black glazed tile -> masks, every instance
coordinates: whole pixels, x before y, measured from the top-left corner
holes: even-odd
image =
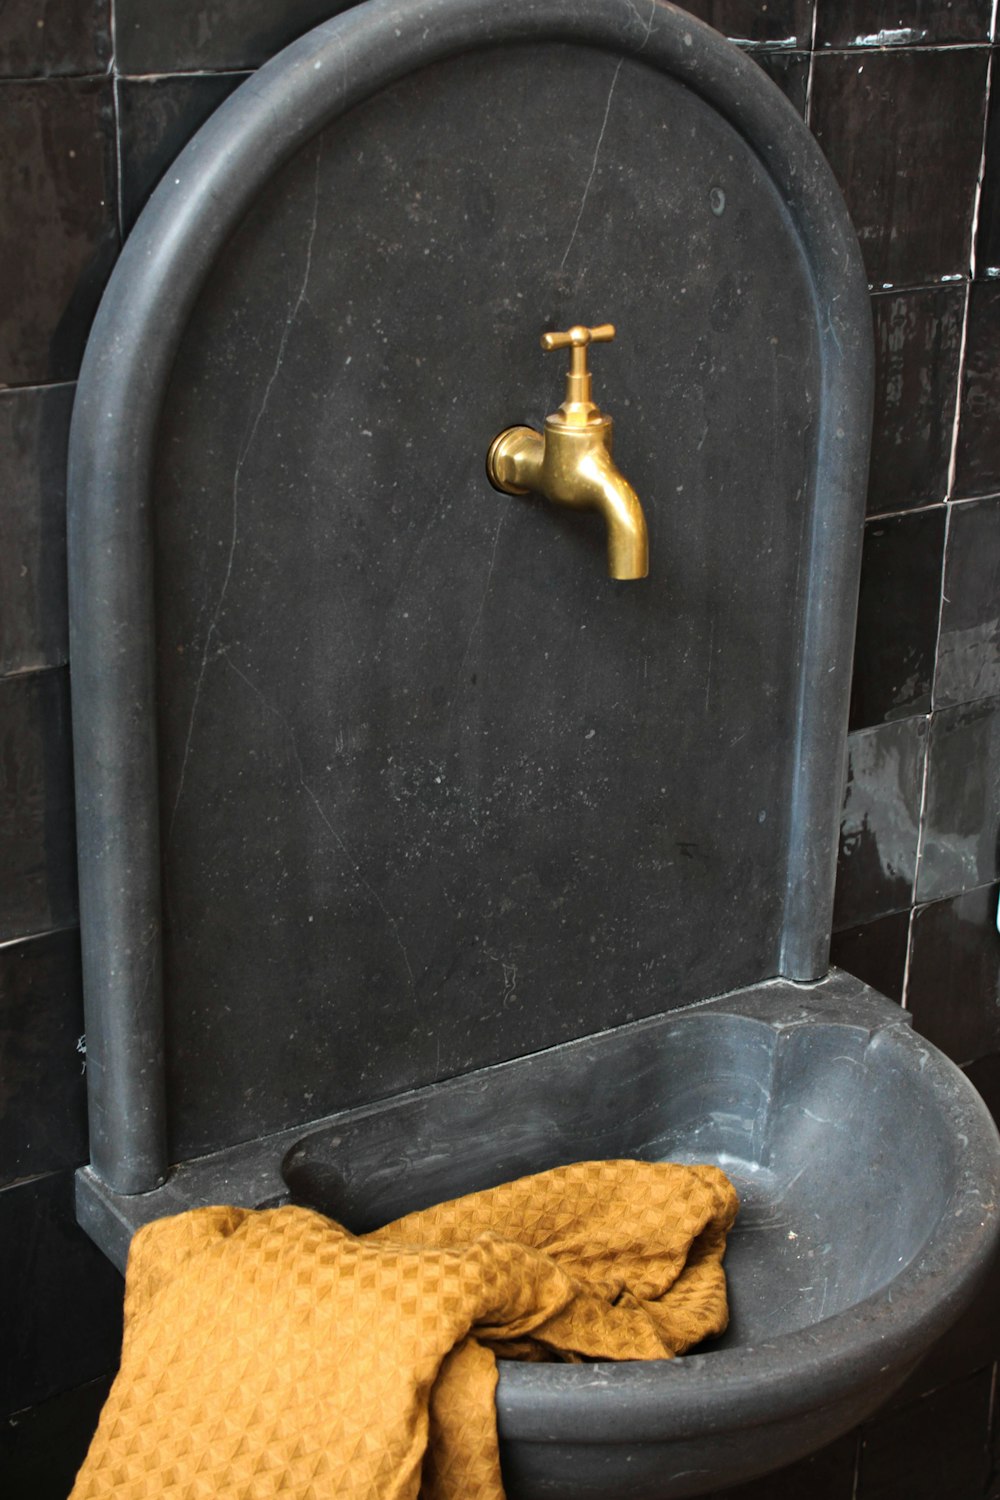
[[[857,1492],[857,1500],[946,1500],[983,1500],[987,1471],[987,1450],[992,1371],[987,1368],[962,1381],[924,1397],[906,1407],[880,1414],[862,1429]]]
[[[1000,934],[997,929],[998,886],[990,885],[917,908],[913,916],[906,1004],[913,1016],[915,1028],[959,1064],[967,1064],[1000,1050]]]
[[[947,707],[1000,694],[1000,496],[952,505],[950,510],[946,549],[941,623],[935,676],[934,707]]]
[[[962,391],[954,493],[957,498],[970,497],[1000,491],[1000,285],[973,282],[970,292],[966,352]]]
[[[0,8],[0,76],[21,78],[104,72],[111,59],[110,2],[106,0],[6,0]]]
[[[850,727],[854,729],[930,711],[940,599],[946,513],[944,506],[928,510],[870,521],[865,528],[851,696]]]
[[[123,229],[128,232],[165,169],[197,130],[234,88],[249,75],[245,73],[223,73],[184,77],[124,78],[119,81],[119,114],[121,157],[121,206]]]
[[[0,1426],[0,1492],[10,1500],[65,1500],[88,1449],[111,1384],[110,1377],[103,1377],[7,1418]]]
[[[61,669],[0,680],[0,941],[70,925],[76,918],[75,848],[67,670]]]
[[[4,1356],[0,1363],[0,1414],[7,1415],[115,1371],[120,1353],[123,1281],[120,1275],[74,1220],[73,1173],[67,1172],[40,1177],[0,1190],[0,1327],[4,1332]]]
[[[0,675],[65,663],[67,656],[66,550],[65,535],[65,469],[69,422],[74,392],[71,386],[0,393],[0,511],[3,517],[3,544],[0,548]]]
[[[997,60],[994,52],[994,70],[989,102],[983,179],[980,203],[976,245],[976,276],[992,279],[1000,279],[1000,91],[997,87]]]
[[[944,501],[947,491],[959,374],[962,329],[965,309],[965,287],[952,285],[911,291],[875,294],[872,298],[876,357],[875,403],[868,499],[869,515]]]
[[[86,1097],[82,1048],[83,1019],[78,932],[70,929],[0,946],[0,1128],[0,1186],[16,1179],[79,1165],[87,1159]]]
[[[806,114],[809,70],[809,53],[761,50],[751,54],[755,60],[782,91],[804,120]]]
[[[962,1069],[986,1104],[995,1122],[1000,1126],[1000,1052],[981,1058]]]
[[[807,48],[811,42],[813,0],[689,0],[682,8],[710,25],[732,40],[761,45]]]
[[[116,175],[111,79],[54,79],[0,83],[0,201],[5,205],[0,234],[0,284],[4,289],[4,316],[0,326],[0,384],[33,384],[74,378],[89,326],[117,250]]]
[[[931,45],[966,42],[985,42],[989,40],[992,0],[817,0],[816,46],[827,48],[877,47]]]
[[[927,788],[922,848],[916,888],[917,900],[923,904],[991,883],[1000,875],[1000,697],[974,704],[939,711],[933,715],[929,742]]]
[[[926,718],[912,718],[853,733],[848,738],[848,760],[834,916],[835,930],[852,929],[885,914],[906,910],[911,903],[918,839],[918,823],[926,741]]]
[[[902,1000],[909,926],[909,911],[899,911],[857,926],[839,931],[833,935],[831,946],[831,963],[866,982],[881,993],[898,1002]]]
[[[123,74],[148,74],[202,70],[254,68],[308,30],[351,6],[351,0],[175,0],[167,7],[158,0],[118,0],[115,9],[116,64]]]
[[[877,287],[924,283],[968,272],[970,236],[982,141],[982,114],[987,62],[987,48],[826,53],[815,55],[811,107],[811,126],[840,183],[858,235],[870,281]]]
[[[857,1439],[852,1433],[798,1462],[762,1478],[722,1492],[715,1492],[705,1500],[853,1500]]]

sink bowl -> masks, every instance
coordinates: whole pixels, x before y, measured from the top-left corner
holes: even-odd
[[[812,987],[775,981],[684,1012],[618,1029],[346,1115],[308,1133],[286,1152],[282,1171],[292,1196],[361,1232],[437,1201],[574,1160],[615,1157],[716,1163],[732,1177],[743,1203],[726,1255],[732,1319],[725,1336],[676,1361],[572,1366],[501,1363],[497,1402],[505,1481],[510,1498],[544,1496],[656,1499],[698,1495],[790,1462],[855,1425],[899,1385],[976,1289],[997,1240],[998,1138],[985,1106],[956,1066],[912,1031],[905,1012],[844,974]]]

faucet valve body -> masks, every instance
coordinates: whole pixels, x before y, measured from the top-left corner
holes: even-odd
[[[495,488],[512,496],[538,492],[551,502],[572,508],[599,510],[607,523],[609,576],[625,581],[648,576],[648,539],[645,518],[636,493],[612,462],[612,422],[593,402],[586,350],[590,343],[614,338],[614,325],[606,324],[592,329],[581,326],[541,336],[542,349],[570,348],[565,399],[560,409],[546,418],[543,434],[523,425],[506,429],[493,440],[487,458],[487,475]]]

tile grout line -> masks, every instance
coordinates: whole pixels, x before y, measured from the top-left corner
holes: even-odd
[[[957,470],[957,462],[962,393],[965,373],[971,294],[971,278],[966,283],[958,366],[957,383],[956,388],[945,501],[950,504],[954,493]]]
[[[858,1500],[860,1480],[862,1438],[859,1430],[856,1435],[852,1483],[851,1500]]]
[[[816,53],[816,46],[819,0],[813,0],[813,5],[809,49],[809,63],[807,75],[804,120],[807,127],[811,130],[813,85]]]
[[[66,933],[74,932],[79,929],[79,920],[73,922],[28,933],[6,939],[0,940],[0,951],[25,943],[39,941],[46,938]]]
[[[117,198],[116,211],[120,245],[124,243],[125,238],[123,192],[122,140],[120,92],[120,75],[117,64],[116,0],[109,0],[109,20],[111,39],[111,69],[115,136],[116,188]]]
[[[955,401],[946,501],[950,504],[955,493],[963,390],[966,372],[972,287],[976,271],[976,244],[985,171],[993,69],[993,52],[991,48],[988,55],[984,97],[981,154],[974,195],[965,301],[959,355],[958,377]],[[991,21],[991,36],[995,33],[998,0],[993,0],[993,11]]]
[[[926,716],[926,732],[918,820],[918,834],[910,908],[907,948],[902,987],[902,1004],[904,1009],[908,1008],[908,988],[910,973],[914,916],[918,901],[918,889],[926,837],[926,821],[931,755],[932,730],[935,699],[935,685],[945,598],[944,591],[949,540],[953,514],[949,507],[946,514],[939,587],[939,605],[933,657],[934,669],[931,685],[931,711]]]
[[[991,48],[988,56],[984,95],[984,110],[980,162],[974,196],[969,265],[969,279],[976,279],[976,252],[981,203],[986,167],[986,162],[994,56]],[[995,22],[997,4],[999,0],[994,0],[993,18]]]

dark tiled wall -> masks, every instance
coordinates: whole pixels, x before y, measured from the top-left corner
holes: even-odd
[[[690,8],[744,45],[810,121],[845,190],[869,268],[879,373],[834,944],[835,959],[909,1006],[920,1029],[962,1065],[1000,1117],[1000,841],[1000,89],[991,89],[993,0],[691,0]],[[344,5],[316,0],[115,0],[114,27],[109,0],[9,0],[0,14],[0,439],[0,1326],[3,1330],[0,1489],[11,1500],[63,1500],[94,1424],[120,1338],[120,1280],[73,1224],[70,1172],[85,1156],[83,1029],[75,916],[64,573],[64,460],[74,381],[92,313],[118,248],[155,180],[191,133],[241,79],[282,44]],[[1000,1268],[988,1290],[883,1415],[808,1461],[737,1493],[752,1500],[993,1500],[992,1412],[1000,1341]]]

